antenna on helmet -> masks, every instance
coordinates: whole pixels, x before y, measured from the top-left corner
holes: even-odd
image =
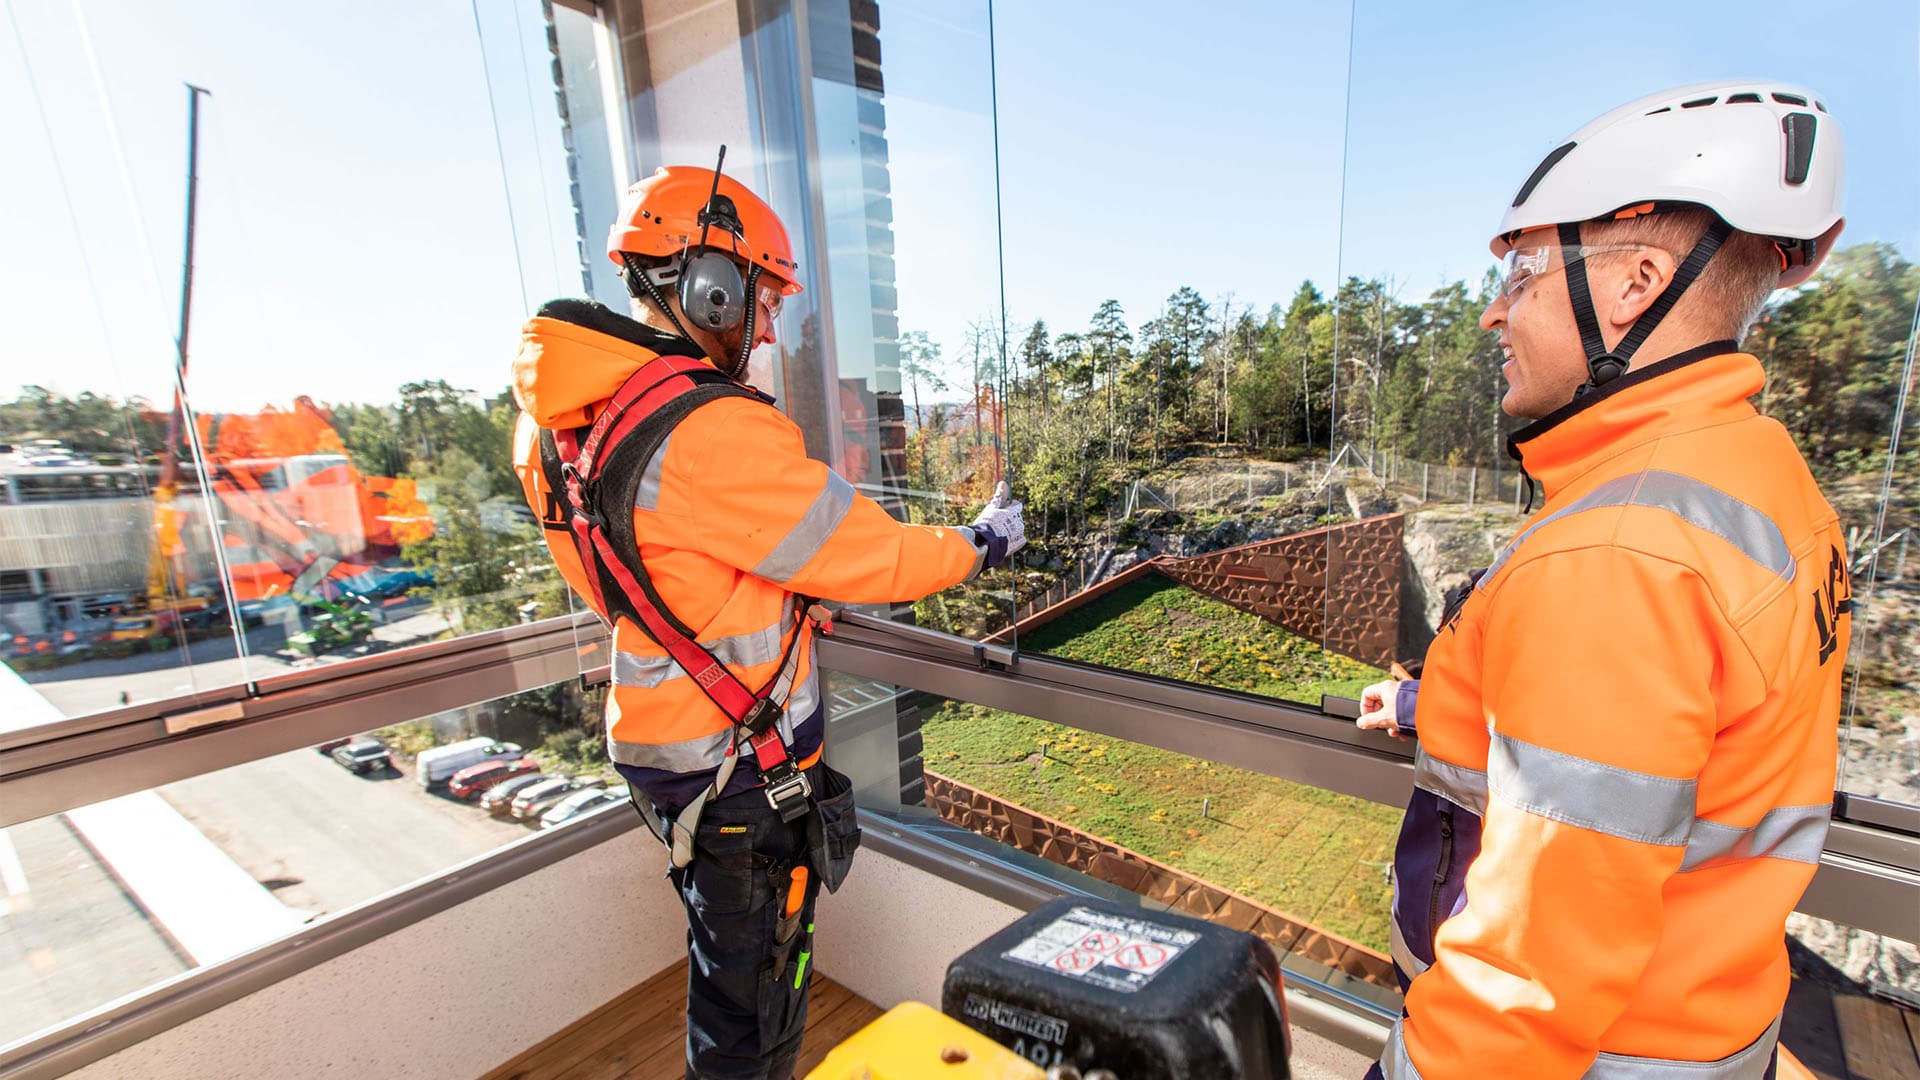
[[[716,203],[722,167],[727,149],[723,143],[719,148],[717,161],[714,170],[713,182],[708,199],[700,212],[699,221],[701,228],[699,247],[705,248],[710,227],[719,216],[719,212]]]

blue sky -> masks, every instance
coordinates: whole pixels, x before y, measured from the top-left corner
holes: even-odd
[[[1329,285],[1338,273],[1391,276],[1413,300],[1446,278],[1478,276],[1498,209],[1542,152],[1591,116],[1653,88],[1725,76],[1764,75],[1814,86],[1847,128],[1851,187],[1848,240],[1887,239],[1920,253],[1920,5],[1901,0],[1808,7],[1803,3],[1630,4],[1605,10],[1537,3],[1478,3],[1469,17],[1450,5],[1210,2],[1177,19],[1163,3],[998,3],[995,57],[988,52],[984,3],[882,0],[901,323],[933,333],[954,360],[967,322],[998,310],[1001,258],[1011,318],[1079,330],[1102,298],[1119,298],[1136,326],[1179,284],[1265,308],[1309,278]],[[177,298],[185,79],[208,85],[193,383],[203,407],[249,409],[305,392],[323,400],[387,400],[401,381],[439,377],[489,392],[501,385],[525,302],[578,291],[571,221],[537,3],[479,0],[489,84],[470,6],[454,0],[290,11],[275,5],[81,0],[135,193],[129,199],[72,6],[50,0],[12,0],[80,225],[76,235],[11,26],[0,26],[0,140],[19,151],[0,177],[0,314],[9,326],[5,381],[164,398]],[[997,76],[1004,228],[995,229],[992,81]]]

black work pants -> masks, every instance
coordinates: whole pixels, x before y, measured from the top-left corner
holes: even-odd
[[[809,872],[800,909],[791,916],[784,914],[793,869],[808,864],[808,816],[787,824],[768,803],[764,791],[756,788],[707,805],[696,830],[695,857],[686,869],[669,871],[688,917],[687,1077],[709,1080],[789,1080],[801,1050],[812,965],[813,920],[820,875]]]

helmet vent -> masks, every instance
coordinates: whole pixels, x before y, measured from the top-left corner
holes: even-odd
[[[1763,103],[1760,95],[1756,93],[1741,93],[1729,96],[1726,100],[1726,104],[1743,103]]]
[[[1550,152],[1540,163],[1522,186],[1511,205],[1516,208],[1524,203],[1548,172],[1576,147],[1576,143],[1570,141]]]
[[[1775,102],[1805,107],[1808,103],[1806,98],[1798,95],[1786,94],[1778,92],[1774,92],[1770,95]]]
[[[1718,96],[1710,96],[1685,102],[1680,106],[1684,109],[1692,109],[1712,105],[1718,101]]]

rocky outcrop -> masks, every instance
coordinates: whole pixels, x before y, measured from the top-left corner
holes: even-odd
[[[1819,964],[1810,964],[1796,956],[1795,971],[1799,975],[1820,974],[1828,989],[1867,992],[1893,990],[1896,996],[1920,995],[1920,949],[1916,945],[1795,912],[1787,918],[1787,935],[1832,970],[1821,973]],[[1852,985],[1830,986],[1837,974]]]
[[[1411,658],[1423,656],[1443,613],[1446,593],[1465,583],[1471,571],[1486,566],[1514,532],[1518,520],[1511,514],[1477,508],[1442,506],[1408,513],[1403,534],[1406,557],[1403,567],[1400,655]]]

